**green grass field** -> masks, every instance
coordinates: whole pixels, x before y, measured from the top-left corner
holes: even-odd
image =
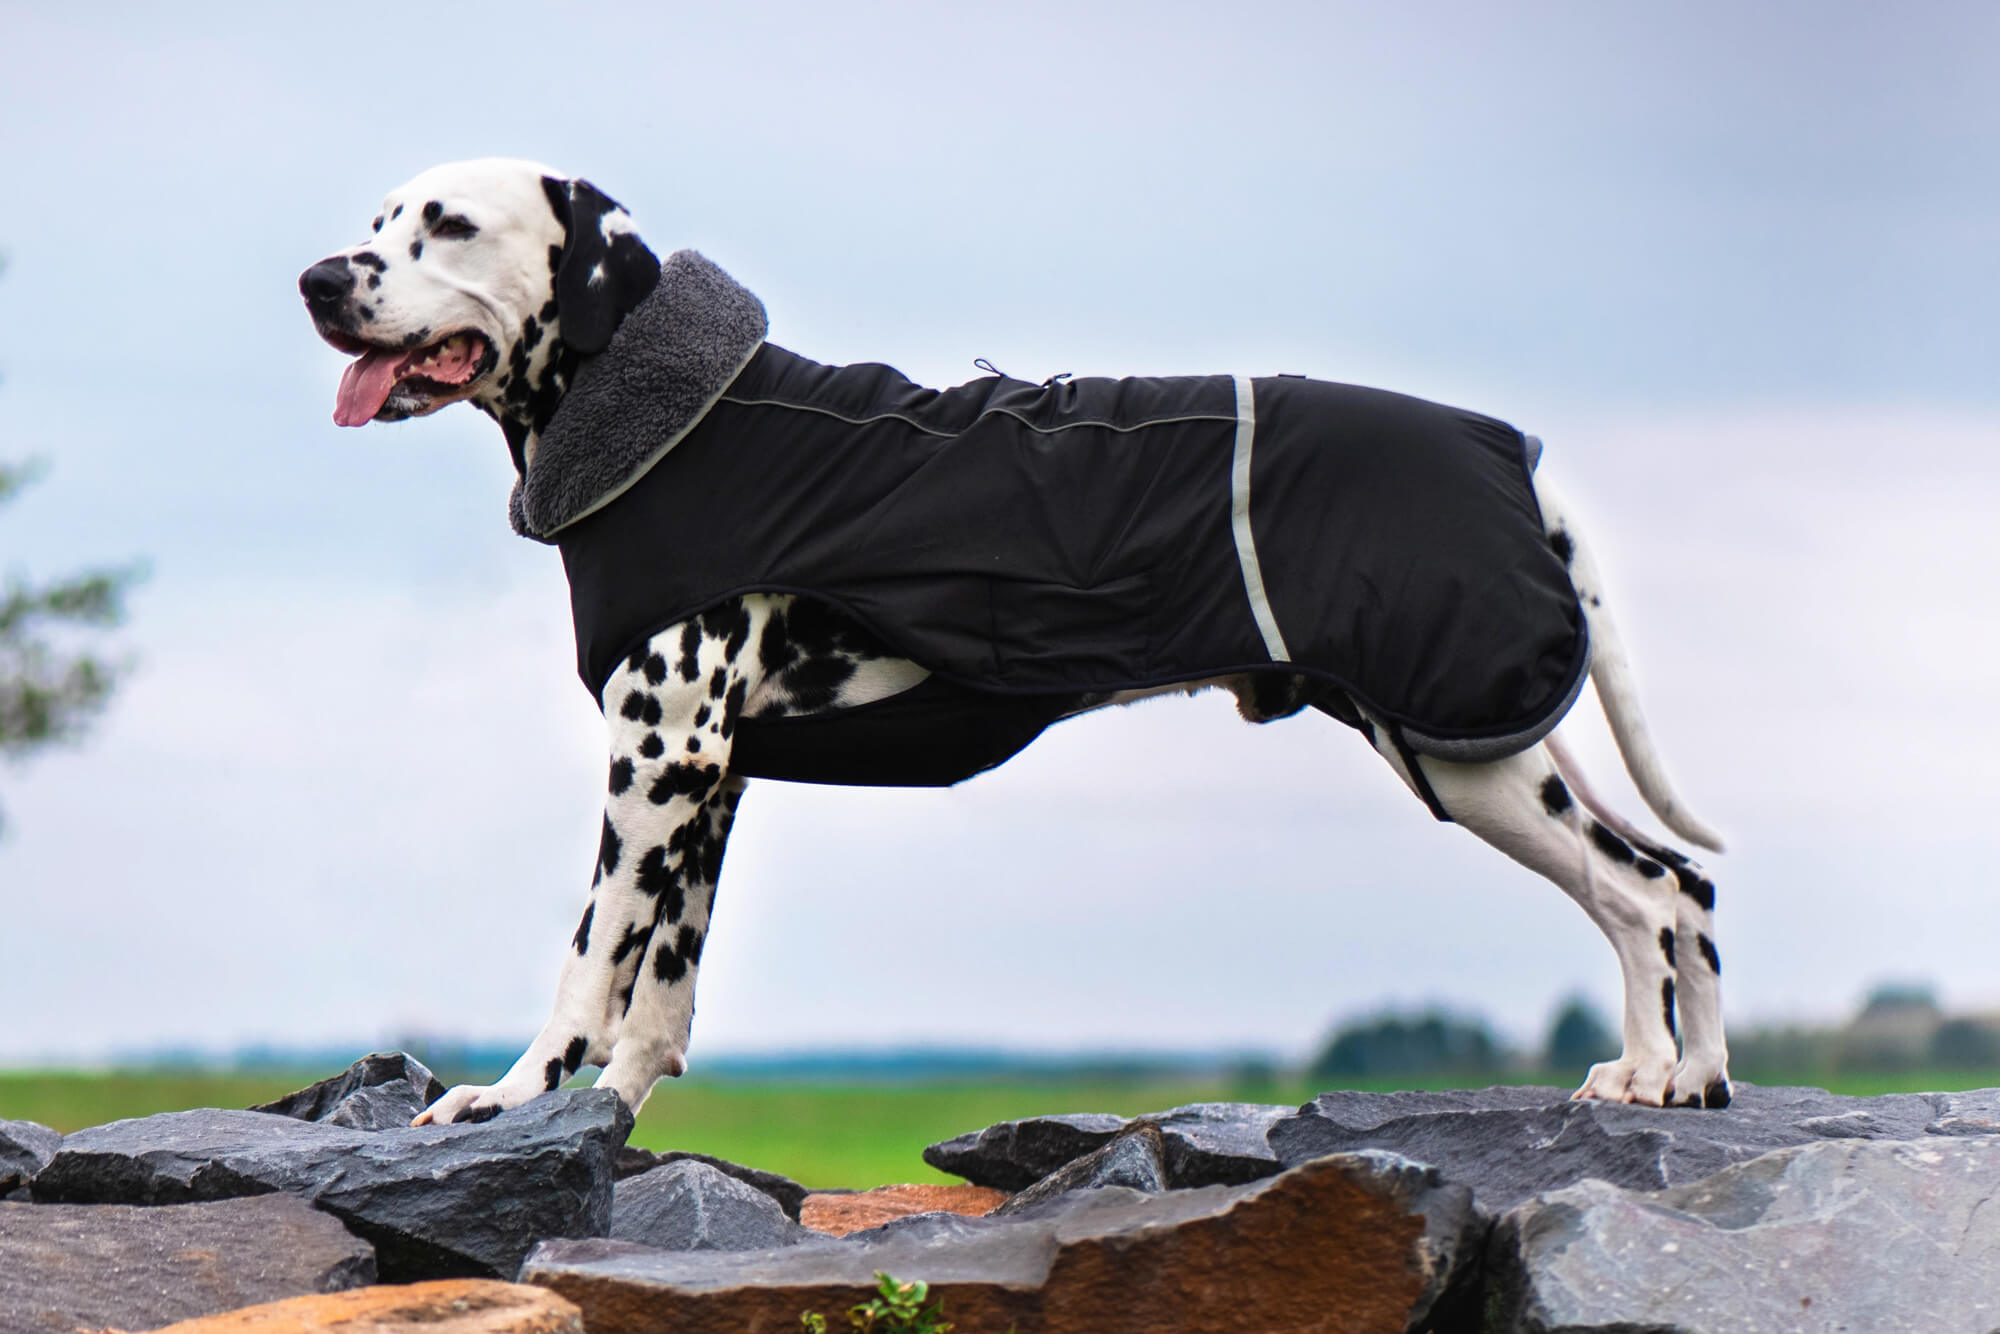
[[[657,1150],[695,1150],[782,1173],[813,1187],[864,1187],[893,1182],[953,1181],[922,1164],[921,1151],[926,1144],[1006,1119],[1052,1113],[1101,1111],[1133,1116],[1190,1102],[1224,1100],[1298,1104],[1316,1092],[1299,1083],[1072,1081],[845,1086],[690,1079],[662,1084],[647,1104],[631,1142]],[[0,1119],[27,1119],[67,1132],[115,1119],[202,1106],[241,1107],[275,1098],[314,1079],[310,1074],[210,1074],[194,1072],[0,1072]],[[1852,1094],[1970,1088],[1994,1081],[1964,1072],[1933,1071],[1881,1076],[1765,1075],[1757,1083],[1809,1083]],[[1359,1085],[1379,1089],[1407,1086],[1387,1079]],[[1437,1081],[1430,1088],[1464,1081]]]

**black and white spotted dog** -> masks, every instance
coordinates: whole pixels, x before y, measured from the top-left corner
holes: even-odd
[[[821,603],[781,594],[742,595],[660,632],[614,671],[600,699],[610,732],[610,783],[595,880],[563,969],[551,1020],[499,1084],[452,1088],[419,1121],[482,1120],[553,1088],[586,1063],[636,1111],[659,1077],[683,1073],[698,970],[726,840],[746,782],[730,770],[732,734],[739,720],[826,713],[910,691],[930,675]],[[463,399],[495,419],[524,471],[585,357],[603,348],[630,301],[628,275],[658,269],[624,211],[592,186],[529,163],[491,160],[437,167],[389,193],[368,239],[308,268],[299,283],[320,336],[354,358],[341,380],[335,417],[344,426],[422,416]],[[1722,1107],[1729,1099],[1710,879],[1687,857],[1640,833],[1598,801],[1554,736],[1497,762],[1452,763],[1408,753],[1359,709],[1358,726],[1406,783],[1484,841],[1552,881],[1582,907],[1609,939],[1624,972],[1623,1054],[1590,1070],[1577,1097]],[[1544,529],[1586,607],[1599,695],[1637,788],[1664,823],[1692,844],[1719,850],[1721,840],[1678,803],[1650,741],[1592,557],[1559,501],[1537,482]],[[1234,693],[1241,715],[1256,723],[1295,713],[1326,687],[1277,671],[1177,684],[1175,692],[1220,687]],[[1165,690],[1076,698],[1077,712]]]

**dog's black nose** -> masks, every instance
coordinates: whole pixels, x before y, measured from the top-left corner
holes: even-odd
[[[334,305],[344,299],[353,288],[355,276],[346,257],[336,257],[319,262],[305,270],[299,281],[300,291],[310,307],[322,307]]]

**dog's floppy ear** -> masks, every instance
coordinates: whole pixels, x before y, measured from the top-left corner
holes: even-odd
[[[559,255],[552,256],[554,286],[561,337],[569,347],[587,356],[603,350],[620,320],[650,294],[657,282],[660,266],[656,256],[631,229],[623,207],[585,180],[543,177],[543,187],[553,211],[565,227],[566,241]],[[607,218],[615,223],[607,231]]]

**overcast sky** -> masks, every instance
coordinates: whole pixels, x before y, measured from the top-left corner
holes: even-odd
[[[1692,805],[1733,839],[1715,866],[1731,1019],[1837,1016],[1878,979],[1932,978],[1952,1005],[2000,1007],[2000,669],[2000,338],[2000,8],[1961,4],[1138,5],[680,5],[426,9],[0,5],[9,72],[0,82],[0,457],[46,459],[48,478],[0,516],[0,570],[47,576],[92,562],[150,561],[121,642],[134,670],[88,746],[0,771],[0,1062],[87,1057],[155,1043],[372,1042],[414,1030],[508,1039],[536,1029],[587,886],[604,766],[596,707],[576,680],[558,558],[507,530],[508,461],[497,430],[471,410],[349,432],[330,423],[342,358],[313,337],[294,288],[303,266],[362,237],[384,192],[432,163],[487,154],[533,157],[588,177],[629,206],[657,251],[696,246],[766,300],[776,341],[821,361],[884,360],[933,385],[964,381],[982,356],[1015,375],[1292,371],[1414,392],[1501,416],[1548,441],[1544,465],[1590,517],[1659,740]],[[704,969],[694,1053],[945,1040],[1048,1048],[1242,1046],[1301,1056],[1335,1018],[1442,997],[1530,1038],[1567,991],[1616,1003],[1611,951],[1561,894],[1425,812],[1350,732],[1319,718],[1254,730],[1205,698],[1066,723],[1005,769],[944,793],[755,787],[738,822]],[[1588,696],[1570,726],[1599,780],[1637,815]]]

